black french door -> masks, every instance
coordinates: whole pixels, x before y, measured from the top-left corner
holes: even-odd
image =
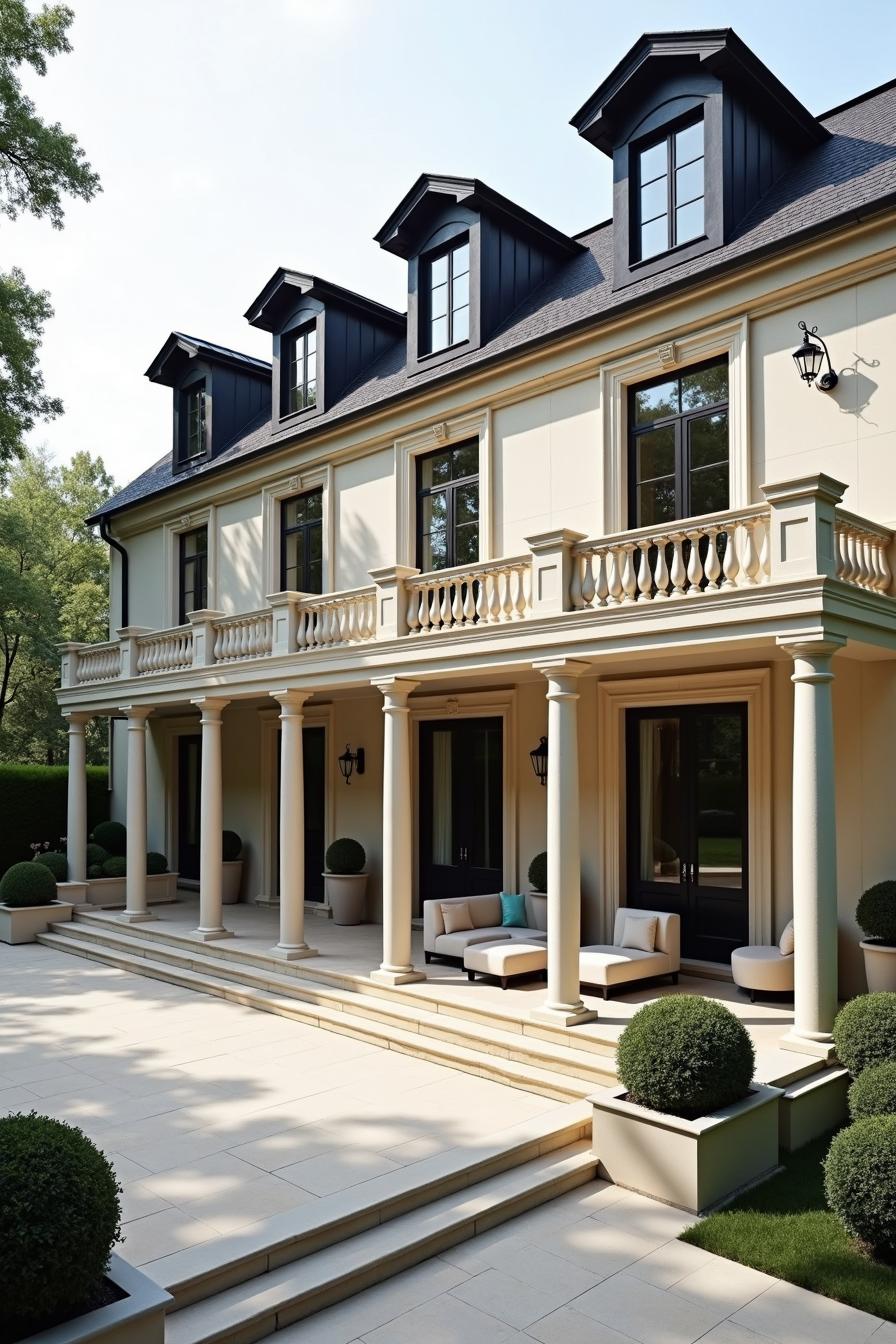
[[[325,854],[325,729],[321,726],[304,726],[302,732],[304,812],[304,901],[309,902],[322,902],[324,898],[324,885],[323,874]],[[276,834],[275,853],[278,857],[273,875],[274,890],[279,894],[279,844],[281,732],[277,731],[277,787],[275,803],[275,828]]]
[[[682,955],[696,959],[727,964],[732,950],[748,941],[749,898],[748,893],[747,710],[743,704],[628,710],[627,715],[627,905],[676,913],[681,917]]]
[[[178,818],[178,845],[177,868],[181,876],[190,880],[199,880],[199,868],[201,795],[201,736],[191,734],[178,737],[178,792],[177,796]]]
[[[499,717],[423,722],[420,727],[420,891],[422,900],[500,892],[503,882],[503,723]]]

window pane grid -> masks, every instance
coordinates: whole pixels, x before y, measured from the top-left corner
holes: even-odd
[[[418,459],[417,469],[418,489],[418,566],[425,572],[448,568],[461,564],[476,564],[479,558],[479,511],[478,446],[478,442],[453,446]]]
[[[469,239],[465,240],[429,261],[428,303],[429,307],[429,351],[433,353],[469,339]]]
[[[322,490],[316,490],[281,501],[281,589],[318,594],[322,592]]]
[[[207,583],[208,536],[206,526],[180,535],[179,596],[179,623],[184,624],[189,612],[206,608],[208,604]]]
[[[287,338],[287,412],[292,413],[312,408],[316,405],[316,324],[312,324]]]
[[[640,151],[638,155],[638,238],[641,260],[646,260],[701,236],[704,231],[704,128],[702,119],[672,133],[659,142]]]

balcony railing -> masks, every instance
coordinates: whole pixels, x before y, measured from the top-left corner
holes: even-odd
[[[321,596],[289,592],[271,595],[268,606],[251,613],[192,612],[188,624],[157,632],[130,627],[116,640],[93,646],[63,645],[62,687],[187,673],[192,669],[295,655],[303,658],[383,641],[417,641],[450,634],[466,639],[500,625],[506,630],[526,621],[675,601],[723,601],[776,584],[831,578],[873,594],[892,596],[892,531],[837,507],[844,488],[824,475],[765,488],[767,503],[592,539],[565,529],[530,537],[526,554],[424,574],[402,566],[371,572],[371,585]]]

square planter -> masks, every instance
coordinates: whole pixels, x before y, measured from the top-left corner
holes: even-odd
[[[741,1101],[693,1121],[646,1109],[629,1101],[625,1088],[609,1089],[590,1098],[593,1105],[593,1148],[600,1161],[601,1174],[616,1184],[696,1214],[708,1210],[778,1168],[779,1114],[780,1089],[754,1083],[748,1096]]]
[[[38,933],[46,933],[51,923],[71,921],[73,906],[67,902],[56,900],[46,905],[26,907],[11,907],[0,903],[0,941],[10,944],[18,944],[34,942]]]
[[[127,1295],[120,1300],[28,1337],[21,1344],[88,1344],[92,1341],[99,1341],[103,1344],[164,1344],[166,1307],[172,1300],[171,1295],[140,1271],[113,1253],[106,1278]]]
[[[100,908],[124,908],[126,904],[126,877],[114,877],[110,878],[91,879],[86,884],[86,900],[90,905]],[[146,875],[147,904],[171,903],[177,901],[177,873]]]

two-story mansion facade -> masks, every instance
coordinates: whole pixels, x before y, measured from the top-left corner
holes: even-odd
[[[369,856],[368,917],[383,926],[382,982],[424,976],[411,959],[411,926],[427,898],[523,888],[531,857],[548,848],[548,984],[541,1010],[567,1024],[581,1020],[577,947],[606,939],[619,904],[680,913],[684,963],[723,972],[736,945],[775,940],[792,913],[796,919],[796,1042],[826,1045],[839,992],[864,987],[853,908],[862,889],[896,871],[889,777],[896,746],[896,596],[891,573],[896,507],[896,86],[875,90],[824,116],[812,115],[729,30],[644,36],[572,119],[575,128],[614,163],[614,218],[571,238],[475,179],[421,176],[376,236],[409,272],[406,315],[313,276],[279,269],[246,312],[249,322],[272,334],[272,364],[174,333],[147,372],[174,395],[172,449],[95,516],[110,546],[112,635],[102,647],[66,647],[59,701],[71,724],[70,876],[84,876],[83,724],[90,715],[112,718],[112,814],[127,822],[133,855],[159,849],[200,891],[200,929],[208,939],[228,933],[221,893],[221,827],[239,831],[246,848],[243,901],[279,902],[282,955],[305,955],[307,908],[321,906],[324,847],[336,836],[357,837]],[[142,862],[129,865],[126,919],[147,916]],[[794,357],[802,322],[815,328],[806,381]],[[825,390],[812,380],[827,370],[818,335],[828,348],[837,384]]]

